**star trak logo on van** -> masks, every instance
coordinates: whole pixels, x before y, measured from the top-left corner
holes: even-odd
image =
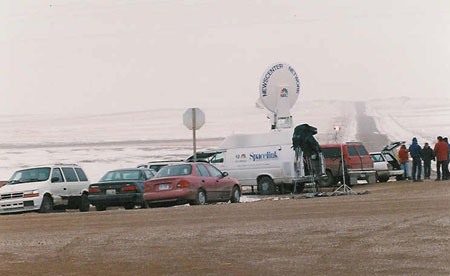
[[[283,97],[288,97],[288,92],[287,88],[283,88],[281,91],[281,92],[280,96]]]
[[[267,160],[278,159],[278,156],[276,151],[272,152],[268,152],[263,154],[259,154],[251,153],[249,156],[252,161],[258,161]]]

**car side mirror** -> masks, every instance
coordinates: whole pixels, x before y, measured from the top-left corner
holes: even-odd
[[[59,177],[52,177],[51,180],[52,183],[59,182],[60,181]]]
[[[225,177],[227,177],[229,174],[226,172],[222,172],[222,176]]]

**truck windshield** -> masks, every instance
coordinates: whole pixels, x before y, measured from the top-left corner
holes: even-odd
[[[16,171],[7,183],[8,185],[12,185],[16,184],[33,182],[44,181],[48,180],[50,173],[50,168],[45,167],[47,168],[39,168],[22,170]]]
[[[100,180],[100,182],[116,181],[131,180],[143,180],[143,176],[141,170],[120,170],[116,171],[111,171],[105,174]]]
[[[185,164],[181,165],[167,166],[160,169],[160,170],[155,177],[155,178],[159,178],[173,176],[190,175],[192,170],[192,166],[187,164]]]

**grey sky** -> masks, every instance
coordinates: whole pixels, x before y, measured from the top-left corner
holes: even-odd
[[[330,1],[319,0],[295,1],[179,1],[45,0],[0,0],[0,114],[35,113],[80,113],[107,112],[193,106],[210,107],[219,105],[252,106],[257,99],[259,80],[264,70],[271,64],[278,61],[290,63],[301,77],[301,100],[328,99],[363,99],[399,96],[450,97],[450,1],[415,1],[411,0],[369,1],[354,0]]]

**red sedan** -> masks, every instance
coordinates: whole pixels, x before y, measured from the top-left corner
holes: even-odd
[[[228,173],[222,172],[210,164],[198,162],[197,163],[189,162],[169,165],[161,169],[154,178],[146,183],[144,187],[144,200],[149,204],[160,202],[166,202],[189,203],[195,205],[202,205],[208,202],[229,201],[236,203],[240,201],[241,191],[241,186],[237,180],[228,176]]]

